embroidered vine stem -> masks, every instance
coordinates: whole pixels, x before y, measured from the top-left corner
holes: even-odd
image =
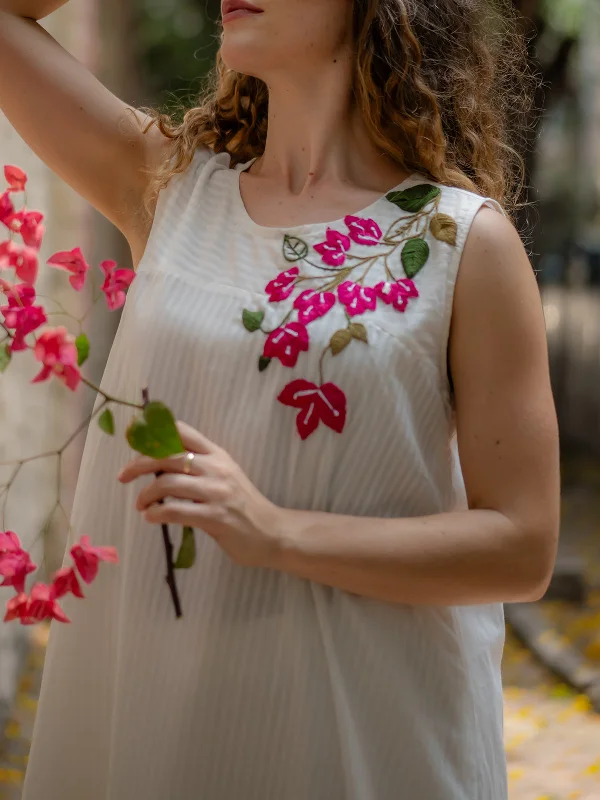
[[[169,526],[162,523],[161,528],[165,553],[167,572],[165,578],[171,594],[175,610],[176,618],[180,618],[183,616],[180,598],[175,573],[174,548],[170,536]],[[149,405],[149,391],[147,387],[142,391],[143,403],[142,409]],[[154,474],[157,478],[164,474],[160,471]],[[163,504],[164,500],[160,500],[158,504]]]

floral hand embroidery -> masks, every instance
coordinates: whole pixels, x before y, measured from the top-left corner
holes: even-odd
[[[325,240],[313,246],[322,263],[310,259],[311,247],[299,237],[286,235],[283,244],[283,258],[292,265],[269,282],[265,289],[270,303],[279,303],[291,297],[296,289],[302,289],[277,327],[271,331],[263,330],[265,312],[243,309],[242,321],[248,332],[262,331],[267,337],[258,366],[263,372],[275,358],[285,367],[295,367],[302,352],[308,351],[310,342],[308,325],[325,316],[339,302],[345,311],[347,326],[333,333],[319,360],[319,384],[299,378],[287,384],[277,398],[282,404],[299,410],[296,420],[299,435],[305,441],[321,424],[340,434],[344,429],[347,411],[346,395],[338,386],[324,380],[324,360],[328,353],[335,358],[354,341],[368,344],[367,328],[352,318],[375,310],[379,301],[401,313],[405,312],[411,300],[420,297],[414,279],[428,261],[431,252],[426,236],[456,247],[458,228],[454,218],[438,212],[441,196],[441,188],[428,184],[420,184],[404,190],[390,192],[385,198],[404,212],[384,233],[375,220],[349,215],[343,220],[348,232],[327,228]],[[386,279],[373,285],[365,284],[368,274],[376,263],[383,263]],[[374,249],[372,255],[359,255],[352,252],[352,244]],[[402,267],[404,275],[397,277],[391,266],[393,257]]]

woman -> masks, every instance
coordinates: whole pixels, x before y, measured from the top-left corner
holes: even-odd
[[[509,130],[518,98],[507,89],[519,47],[505,8],[492,20],[485,0],[314,0],[225,0],[217,90],[175,126],[123,106],[34,23],[62,0],[1,0],[0,97],[4,111],[33,149],[126,234],[138,269],[104,379],[105,392],[135,399],[143,386],[177,411],[188,456],[158,463],[137,457],[93,428],[88,436],[73,517],[73,532],[119,548],[122,565],[101,575],[85,602],[65,606],[74,623],[52,632],[24,800],[338,800],[501,800],[506,797],[500,664],[504,632],[502,602],[537,600],[547,587],[555,555],[558,521],[557,429],[549,382],[543,315],[534,277],[514,227],[499,210],[509,205],[515,164]],[[194,569],[178,573],[184,616],[176,621],[166,586],[159,523],[196,528],[199,554]]]

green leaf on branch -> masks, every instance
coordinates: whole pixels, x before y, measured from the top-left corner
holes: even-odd
[[[86,334],[82,333],[76,338],[75,343],[77,349],[78,355],[78,366],[82,366],[87,360],[89,356],[90,348],[90,343],[88,338]]]
[[[183,531],[183,535],[179,552],[174,565],[174,569],[189,569],[194,565],[196,558],[196,546],[194,530],[190,527],[184,527]]]
[[[127,430],[127,439],[133,450],[156,459],[166,458],[186,451],[176,426],[175,418],[167,406],[160,402],[151,402],[144,408],[142,416],[134,419]]]
[[[7,342],[7,344],[0,345],[0,373],[3,373],[8,367],[11,361],[12,357],[12,353]]]
[[[262,356],[259,358],[258,367],[259,371],[262,372],[267,369],[272,359],[268,357]]]
[[[286,261],[293,263],[303,259],[308,255],[309,247],[307,243],[297,237],[286,235],[285,234],[283,248],[283,254]]]
[[[101,415],[98,420],[98,424],[101,430],[107,434],[112,436],[115,432],[114,416],[111,410],[108,407]]]
[[[264,311],[251,311],[247,309],[244,309],[242,317],[244,326],[249,332],[254,332],[260,329],[265,316]]]
[[[403,249],[401,257],[406,276],[411,280],[419,272],[426,263],[429,257],[430,251],[429,245],[422,239],[418,238],[414,238],[407,241]]]
[[[404,190],[392,192],[385,196],[387,200],[396,205],[402,210],[407,212],[416,213],[420,211],[429,203],[440,195],[441,191],[438,187],[428,184],[420,184]]]

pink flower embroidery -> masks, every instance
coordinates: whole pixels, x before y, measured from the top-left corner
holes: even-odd
[[[39,374],[33,379],[33,383],[48,380],[53,373],[71,390],[76,390],[81,379],[80,371],[77,367],[78,355],[74,337],[68,334],[67,329],[63,327],[57,327],[46,331],[39,336],[34,348],[35,358],[42,363],[43,367]]]
[[[294,288],[294,283],[296,278],[299,274],[299,268],[295,266],[286,271],[281,273],[267,284],[265,291],[269,296],[269,302],[277,302],[286,299],[292,292]]]
[[[58,599],[70,593],[79,598],[85,598],[73,567],[64,567],[55,573],[52,583],[52,588],[54,596]]]
[[[14,268],[17,276],[22,281],[29,284],[34,284],[38,273],[38,252],[35,248],[24,245],[19,245],[11,241],[0,243],[0,269]]]
[[[418,291],[413,281],[409,279],[402,279],[395,282],[380,282],[374,288],[379,298],[388,305],[392,305],[397,311],[404,312],[408,304],[410,298],[418,297]]]
[[[27,181],[27,176],[25,172],[18,167],[10,165],[6,165],[4,168],[5,179],[9,185],[9,192],[19,192],[24,191]]]
[[[349,215],[344,220],[349,230],[349,235],[354,242],[360,245],[366,245],[370,246],[377,245],[381,239],[382,235],[382,231],[376,222],[372,219],[365,219]]]
[[[321,256],[324,263],[335,267],[344,265],[346,257],[346,252],[351,248],[351,241],[349,237],[329,227],[326,232],[326,241],[313,246],[314,248]]]
[[[14,215],[15,211],[10,195],[10,191],[6,191],[0,195],[0,222],[4,223],[8,228],[8,220]]]
[[[320,422],[340,434],[344,428],[346,417],[346,397],[342,390],[332,383],[326,383],[320,386],[303,379],[299,379],[288,384],[278,396],[278,400],[284,405],[300,409],[296,422],[298,431],[302,440],[307,439],[318,427]]]
[[[366,287],[351,281],[346,281],[338,287],[338,296],[343,305],[344,305],[349,316],[353,316],[361,314],[369,310],[372,311],[376,308],[377,295],[373,287]]]
[[[320,292],[312,290],[305,290],[294,300],[294,308],[298,310],[298,318],[301,323],[305,325],[326,314],[334,305],[336,301],[335,293],[329,292]]]
[[[36,567],[31,560],[29,553],[19,548],[18,550],[0,555],[0,574],[4,579],[0,586],[7,587],[14,587],[17,592],[21,593],[25,591],[25,584],[27,575],[35,571]]]
[[[79,542],[72,547],[70,552],[81,577],[85,583],[91,584],[96,577],[98,572],[100,562],[118,563],[118,556],[115,547],[95,547],[91,545],[91,541],[89,536],[82,536]]]
[[[78,247],[70,251],[62,251],[54,254],[48,261],[49,266],[64,270],[70,273],[69,281],[71,285],[77,292],[83,289],[87,273],[90,267],[86,261],[80,248]]]
[[[105,279],[101,289],[104,293],[107,301],[108,308],[112,311],[120,308],[124,305],[126,298],[125,290],[129,287],[135,278],[135,271],[128,269],[117,269],[117,264],[113,261],[104,261],[99,265],[105,275]]]
[[[12,286],[3,281],[2,287],[7,296],[8,306],[0,307],[0,312],[4,317],[4,326],[15,331],[13,340],[10,349],[14,352],[28,348],[24,338],[48,321],[43,307],[33,305],[35,298],[35,291],[33,287],[26,284],[20,284]]]
[[[7,609],[3,622],[10,622],[19,619],[22,624],[34,624],[35,620],[31,619],[30,614],[30,598],[24,593],[20,593],[7,602]]]
[[[66,615],[56,600],[52,587],[42,583],[38,583],[33,588],[31,592],[29,606],[27,613],[29,619],[35,621],[42,621],[48,619],[54,619],[60,622],[69,623],[70,619]]]
[[[266,340],[264,349],[263,356],[267,358],[278,358],[285,367],[295,367],[300,353],[309,349],[309,338],[308,331],[305,325],[299,322],[292,321],[273,331]]]

